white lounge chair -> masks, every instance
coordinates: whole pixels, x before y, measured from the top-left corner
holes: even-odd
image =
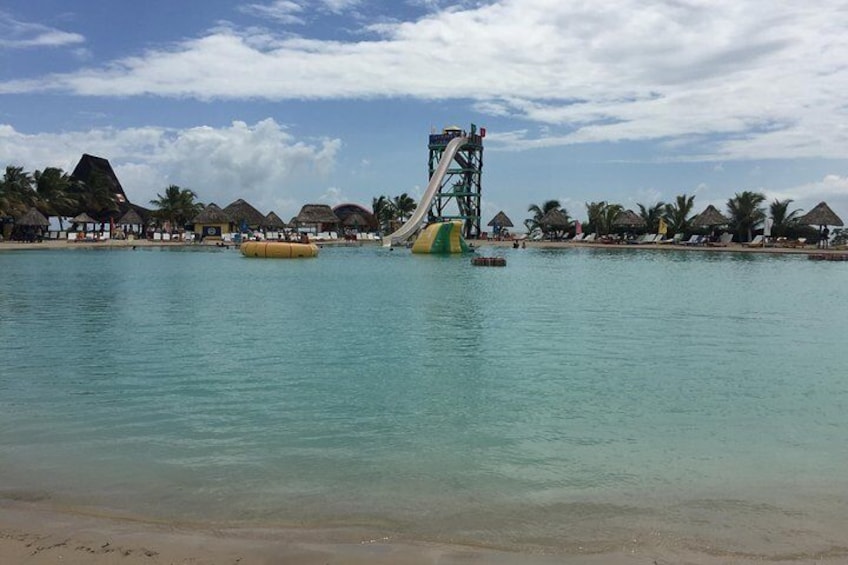
[[[764,239],[762,234],[755,236],[753,240],[744,244],[747,246],[750,247],[763,247],[764,245]]]
[[[585,242],[593,242],[597,239],[597,235],[596,233],[592,233],[585,236],[582,241]]]
[[[578,242],[582,241],[585,234],[581,234],[575,234],[575,236],[568,241],[577,242]]]

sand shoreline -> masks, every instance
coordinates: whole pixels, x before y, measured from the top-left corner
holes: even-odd
[[[808,563],[828,564],[844,563],[848,556],[848,547],[830,547],[814,554],[763,554],[718,549],[699,551],[685,546],[670,547],[662,543],[611,544],[603,551],[584,553],[577,548],[571,553],[539,550],[523,552],[404,539],[397,534],[376,534],[353,528],[329,528],[243,527],[224,524],[184,524],[146,521],[135,517],[117,517],[54,507],[44,504],[0,499],[0,563],[14,565],[44,565],[60,563],[67,565],[156,565],[160,564],[257,565],[284,563],[291,565],[461,565],[554,565],[668,565],[685,562],[690,565],[751,564],[769,561],[786,565]]]
[[[781,247],[777,246],[759,247],[751,247],[741,244],[730,244],[726,246],[692,246],[669,244],[642,244],[638,245],[593,243],[579,243],[556,241],[528,241],[525,246],[529,249],[605,249],[619,251],[645,250],[662,251],[685,251],[715,253],[735,252],[740,253],[757,253],[794,255],[801,254],[827,254],[839,255],[848,253],[848,247],[819,249],[812,245],[801,247]],[[1,241],[0,251],[44,250],[49,249],[125,249],[154,247],[159,248],[236,248],[232,243],[211,242],[197,243],[169,242],[140,239],[131,241],[127,240],[111,240],[100,242],[50,240],[32,243]],[[477,250],[489,247],[502,248],[513,248],[513,241],[477,240],[467,240]],[[363,242],[338,240],[317,242],[319,246],[378,246],[380,242]]]

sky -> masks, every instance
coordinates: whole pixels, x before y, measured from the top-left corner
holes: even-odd
[[[449,125],[485,127],[482,186],[484,224],[502,209],[519,226],[531,205],[557,198],[573,218],[586,219],[585,202],[605,200],[631,208],[694,194],[696,213],[711,203],[725,211],[727,199],[744,190],[763,192],[769,200],[793,198],[792,209],[808,210],[823,199],[848,220],[848,3],[842,1],[614,0],[595,2],[565,0],[311,0],[4,0],[0,6],[0,166],[22,166],[27,172],[55,166],[71,171],[84,152],[110,160],[131,202],[145,205],[172,184],[195,191],[200,201],[224,206],[242,197],[264,213],[274,211],[287,220],[305,204],[354,202],[369,207],[374,196],[422,195],[428,180],[428,134]]]

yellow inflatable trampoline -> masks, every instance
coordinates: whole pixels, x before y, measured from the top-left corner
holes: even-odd
[[[245,257],[270,258],[304,258],[317,257],[318,253],[318,248],[315,244],[307,243],[277,242],[251,241],[240,244],[240,250]]]

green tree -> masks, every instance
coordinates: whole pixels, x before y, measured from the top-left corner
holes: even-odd
[[[391,200],[382,194],[381,196],[372,198],[372,211],[378,223],[378,230],[380,233],[384,233],[392,219],[393,211],[393,206]]]
[[[183,226],[190,221],[202,211],[203,207],[202,203],[196,201],[196,195],[191,189],[183,189],[176,185],[171,185],[167,187],[164,195],[157,193],[157,198],[150,201],[150,204],[157,208],[154,212],[154,216],[164,221],[169,221],[172,227]]]
[[[651,206],[646,206],[642,204],[638,204],[639,212],[640,217],[645,221],[647,233],[657,233],[659,228],[659,220],[664,216],[665,202],[659,202]]]
[[[32,176],[21,167],[11,166],[7,166],[2,181],[0,181],[0,213],[15,216],[25,213],[29,207],[34,205],[36,201],[36,195],[33,189],[33,181]]]
[[[588,225],[584,231],[590,232],[594,232],[600,235],[609,234],[613,229],[613,222],[615,218],[624,208],[619,204],[611,204],[605,201],[587,202],[586,204],[588,219]]]
[[[776,199],[769,205],[769,211],[773,222],[772,229],[772,234],[776,237],[781,237],[786,235],[788,230],[797,225],[797,221],[801,213],[801,209],[796,209],[791,212],[788,211],[788,207],[794,200],[788,199],[781,201]]]
[[[106,175],[99,171],[94,171],[86,184],[81,184],[76,187],[72,187],[72,191],[76,193],[78,202],[76,211],[84,211],[95,216],[111,215],[119,210],[117,200],[110,180]]]
[[[668,226],[669,230],[675,234],[683,234],[689,231],[692,217],[692,212],[694,205],[694,195],[690,196],[683,194],[676,197],[675,202],[665,204],[663,216]]]
[[[402,194],[393,198],[392,203],[392,207],[394,214],[394,218],[403,223],[410,217],[417,207],[416,201],[406,193],[402,193]]]
[[[61,168],[49,167],[41,171],[36,170],[33,176],[40,209],[47,214],[59,217],[60,229],[63,229],[62,217],[74,214],[77,201],[71,189],[75,182]]]
[[[749,191],[743,191],[727,201],[727,208],[731,223],[729,227],[739,235],[741,241],[751,241],[753,234],[753,229],[766,218],[765,209],[762,206],[767,198],[762,194]]]
[[[568,212],[563,208],[558,200],[554,199],[545,201],[541,206],[532,203],[528,208],[528,212],[533,216],[524,220],[524,224],[528,233],[538,230],[542,232],[543,235],[547,235],[548,231],[546,226],[541,225],[540,220],[548,213],[553,210],[560,210],[568,218]]]

